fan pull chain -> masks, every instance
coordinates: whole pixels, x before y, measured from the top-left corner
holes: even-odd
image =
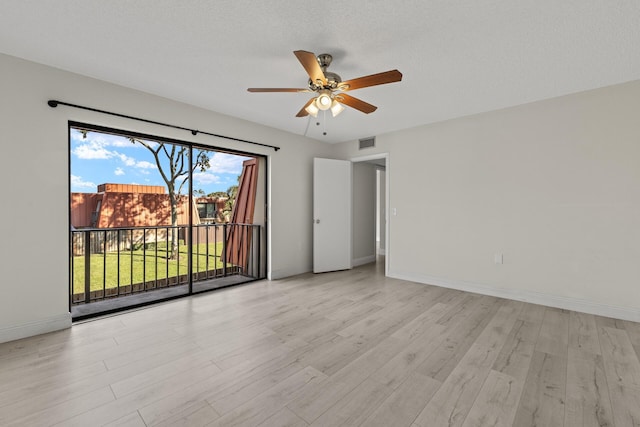
[[[324,110],[323,113],[323,136],[325,136],[327,135],[326,128],[326,110]]]
[[[302,135],[306,137],[308,132],[310,123],[312,118],[311,117],[309,114],[308,118],[304,133]]]

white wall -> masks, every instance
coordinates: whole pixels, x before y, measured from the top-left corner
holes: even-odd
[[[390,210],[397,209],[397,216],[390,215],[389,248],[389,276],[640,321],[640,80],[629,83],[454,120],[377,136],[375,152],[388,152]],[[339,153],[346,158],[357,155],[357,140],[339,145]],[[504,264],[494,264],[495,254],[503,254]]]
[[[3,193],[3,220],[0,224],[1,245],[2,293],[0,300],[0,342],[70,326],[68,299],[69,162],[67,125],[69,120],[89,123],[268,155],[271,191],[269,195],[271,228],[270,274],[274,278],[311,271],[312,161],[313,156],[328,156],[333,148],[327,144],[118,86],[0,54],[0,121],[0,138],[3,148],[3,161],[0,170]],[[258,142],[280,146],[280,151],[202,135],[193,136],[187,132],[62,106],[52,109],[46,103],[49,98]]]
[[[353,202],[352,206],[353,226],[352,232],[353,240],[353,265],[356,266],[375,261],[375,229],[376,207],[376,170],[373,164],[361,162],[355,162],[352,169],[353,177],[352,186]]]
[[[386,173],[385,169],[378,169],[376,173],[377,195],[377,199],[376,238],[377,238],[376,247],[377,254],[384,255],[386,246],[386,221],[387,223],[386,214]]]

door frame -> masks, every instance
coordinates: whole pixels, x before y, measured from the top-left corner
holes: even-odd
[[[384,246],[385,252],[385,271],[384,269],[385,276],[388,276],[390,256],[391,256],[390,247],[390,242],[391,238],[390,233],[389,218],[390,206],[389,208],[390,194],[390,166],[389,153],[387,152],[368,155],[353,157],[349,159],[352,163],[367,162],[373,160],[385,159],[385,242]],[[352,232],[351,238],[352,240],[352,248],[353,246],[353,230]],[[378,193],[375,198],[379,197]]]

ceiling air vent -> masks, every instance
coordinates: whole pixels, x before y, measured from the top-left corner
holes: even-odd
[[[359,140],[359,149],[363,149],[368,148],[375,147],[375,137],[371,137],[367,138],[364,138]]]

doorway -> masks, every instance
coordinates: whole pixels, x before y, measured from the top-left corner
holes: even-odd
[[[389,177],[388,152],[366,156],[352,158],[353,168],[353,229],[352,234],[353,246],[353,265],[356,266],[375,262],[384,266],[384,275],[388,273],[389,247],[389,231],[388,223],[389,211],[388,206],[389,194],[388,189]]]

